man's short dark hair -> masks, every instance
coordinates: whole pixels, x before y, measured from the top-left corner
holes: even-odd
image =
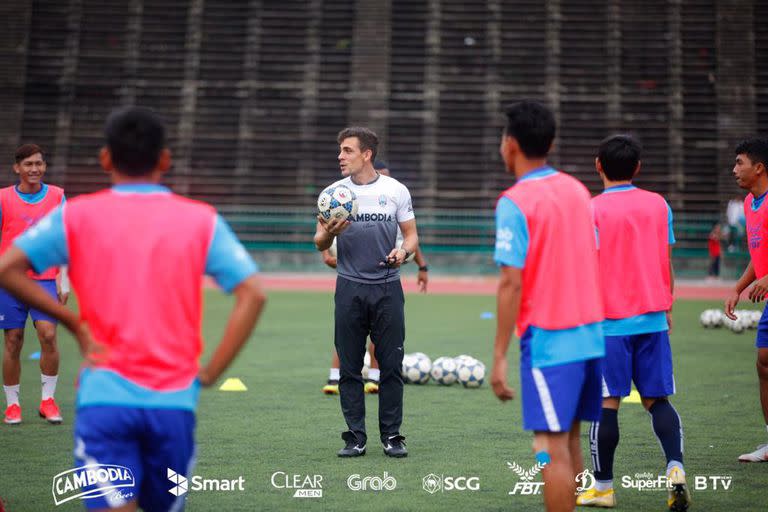
[[[126,107],[112,112],[107,120],[105,127],[105,136],[114,166],[121,173],[133,176],[142,176],[150,173],[155,169],[162,150],[165,146],[165,134],[162,122],[158,116],[151,110],[140,107]]]
[[[379,142],[377,134],[371,130],[365,127],[353,126],[344,129],[340,131],[337,137],[337,141],[340,145],[344,139],[355,137],[359,140],[359,146],[361,151],[370,150],[372,153],[371,160],[374,161],[377,154],[378,142]]]
[[[524,100],[506,107],[505,112],[507,119],[504,135],[516,138],[521,150],[526,157],[533,158],[542,158],[547,156],[556,133],[556,123],[553,113],[546,107],[539,102],[528,100]]]
[[[19,163],[24,160],[38,153],[40,153],[44,161],[45,159],[45,155],[41,148],[36,144],[28,143],[20,146],[16,149],[15,154],[15,163]]]
[[[751,160],[753,164],[761,163],[768,168],[768,140],[762,138],[754,137],[743,140],[735,147],[735,155],[744,154]]]
[[[633,136],[626,134],[620,134],[607,137],[600,144],[598,148],[598,159],[607,178],[612,181],[620,181],[631,180],[634,175],[641,158],[642,146],[640,142]]]

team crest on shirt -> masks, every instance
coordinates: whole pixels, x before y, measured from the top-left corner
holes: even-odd
[[[385,207],[387,204],[388,200],[386,196],[386,195],[383,194],[378,197],[378,202],[381,207]]]
[[[759,248],[762,239],[760,231],[761,231],[761,226],[752,226],[748,228],[748,236],[750,248],[755,249]]]

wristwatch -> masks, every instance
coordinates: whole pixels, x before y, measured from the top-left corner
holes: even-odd
[[[427,272],[428,270],[428,266],[424,265],[426,266],[422,266],[418,267],[419,272],[420,271]]]

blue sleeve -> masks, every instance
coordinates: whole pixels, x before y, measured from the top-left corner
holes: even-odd
[[[529,245],[529,233],[525,216],[516,204],[510,198],[502,197],[499,201],[496,208],[496,239],[494,259],[498,266],[510,266],[518,268],[524,268]]]
[[[213,238],[210,246],[205,269],[206,274],[211,276],[223,290],[229,293],[238,285],[247,278],[258,271],[258,267],[238,239],[230,227],[221,216],[217,215]]]
[[[667,207],[668,213],[668,242],[670,246],[676,243],[676,240],[674,235],[673,224],[673,215],[672,210],[668,203],[665,202]]]
[[[59,206],[24,233],[14,240],[13,244],[23,251],[29,260],[35,272],[40,273],[49,268],[67,264],[69,258],[63,219],[64,207]]]

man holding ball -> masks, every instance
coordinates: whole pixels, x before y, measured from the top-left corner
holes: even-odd
[[[346,446],[337,453],[341,457],[355,457],[365,455],[367,440],[365,420],[364,385],[361,374],[368,335],[376,341],[375,354],[380,366],[379,409],[379,429],[385,455],[392,457],[406,457],[408,453],[400,429],[402,421],[403,385],[401,374],[405,333],[403,289],[400,282],[399,267],[418,246],[418,236],[409,190],[392,177],[380,175],[373,167],[378,145],[378,136],[368,128],[350,127],[341,131],[337,139],[340,149],[338,157],[343,179],[332,185],[348,187],[358,197],[358,212],[354,219],[332,219],[328,221],[319,215],[314,242],[319,251],[327,250],[338,236],[337,280],[335,298],[335,345],[340,361],[339,391],[342,410],[348,429],[342,436]],[[396,247],[398,226],[402,232],[404,240],[401,248]]]

